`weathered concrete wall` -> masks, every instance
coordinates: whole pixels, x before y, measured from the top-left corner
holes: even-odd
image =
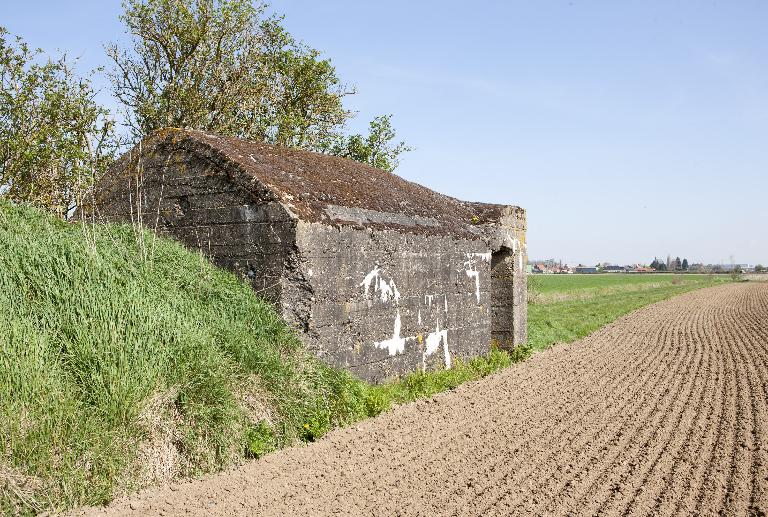
[[[493,283],[496,288],[492,302],[493,338],[499,342],[502,347],[509,349],[527,342],[527,279],[525,269],[527,262],[527,246],[526,239],[527,223],[525,210],[519,207],[510,206],[506,208],[496,225],[489,227],[487,233],[490,246],[494,251],[493,264]]]
[[[305,283],[297,288],[285,287],[282,304],[290,313],[292,303],[301,304],[306,292],[311,292],[312,302],[301,325],[307,330],[308,344],[318,356],[331,364],[346,368],[366,379],[377,380],[418,369],[450,364],[454,359],[474,356],[487,352],[490,341],[490,251],[482,241],[460,240],[451,237],[407,234],[396,231],[330,227],[322,224],[301,222],[297,229],[297,245],[301,252],[300,268]]]
[[[218,265],[231,270],[246,279],[260,295],[273,302],[279,302],[281,289],[285,275],[285,258],[295,251],[295,222],[279,202],[257,199],[233,185],[217,165],[182,151],[176,151],[169,156],[146,154],[142,155],[141,160],[125,161],[123,170],[116,171],[116,180],[125,183],[100,196],[98,216],[109,221],[122,222],[141,222],[145,227],[173,237],[192,249],[200,250]]]

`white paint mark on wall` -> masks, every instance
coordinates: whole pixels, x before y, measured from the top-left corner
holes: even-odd
[[[380,291],[380,298],[382,302],[386,302],[392,298],[396,303],[400,298],[400,294],[393,280],[390,280],[388,283],[384,278],[379,278],[376,291]]]
[[[378,265],[376,265],[373,270],[368,273],[365,277],[363,281],[360,285],[364,287],[364,291],[365,295],[368,295],[369,290],[372,284],[374,284],[378,278],[380,269]]]
[[[434,295],[425,295],[425,304],[426,304],[430,307],[432,306]]]
[[[383,303],[393,300],[396,304],[400,298],[400,293],[395,284],[394,280],[391,279],[388,281],[381,277],[380,273],[381,269],[377,264],[373,270],[368,273],[360,284],[358,284],[364,288],[364,294],[367,296],[372,287],[375,293],[380,293],[379,297]]]
[[[504,240],[505,246],[507,242],[511,243],[513,253],[517,252],[520,247],[520,243],[519,239],[514,236],[514,234],[509,231],[505,232],[505,238]]]
[[[489,251],[490,252],[480,253],[469,253],[467,254],[468,258],[478,258],[483,261],[486,262],[490,262],[491,260],[491,252]]]
[[[441,345],[443,346],[444,363],[446,368],[451,368],[451,357],[448,345],[448,329],[441,330],[438,319],[436,325],[436,330],[428,334],[424,340],[424,349],[422,353],[422,369],[426,369],[426,357],[432,355],[438,351]],[[374,346],[378,348],[387,350],[390,357],[404,352],[405,346],[407,342],[417,340],[416,336],[401,337],[402,325],[400,310],[398,309],[395,318],[392,337],[388,339],[378,342],[374,342]],[[419,309],[418,314],[418,318],[419,326],[421,323],[421,314]]]
[[[471,269],[466,270],[466,274],[469,278],[473,278],[475,282],[475,287],[477,302],[480,303],[480,293],[479,272]]]
[[[468,260],[464,262],[465,272],[468,277],[474,280],[475,284],[475,291],[478,305],[480,302],[480,286],[479,271],[477,271],[475,263],[475,258],[479,258],[484,261],[490,261],[491,257],[491,252],[486,253],[466,253]]]
[[[427,356],[431,355],[439,348],[444,332],[447,336],[447,330],[440,331],[439,324],[439,319],[437,322],[436,331],[428,334],[425,340],[425,347],[424,354]]]
[[[444,312],[448,313],[448,306],[447,295],[448,294],[444,295]]]
[[[426,357],[433,354],[437,351],[441,344],[443,344],[445,367],[450,369],[451,363],[450,353],[448,348],[447,329],[440,330],[438,319],[435,331],[428,334],[425,340],[425,349],[423,353],[422,364],[424,369],[426,364]]]
[[[401,327],[402,329],[400,312],[398,308],[395,321],[392,338],[379,342],[375,342],[374,345],[378,348],[383,349],[387,349],[390,356],[393,356],[404,351],[405,344],[407,339],[414,339],[412,338],[404,338],[400,337]]]

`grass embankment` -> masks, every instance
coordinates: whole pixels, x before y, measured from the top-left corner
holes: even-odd
[[[528,313],[529,343],[534,350],[541,350],[559,342],[571,342],[586,336],[599,328],[632,311],[644,306],[694,289],[710,286],[720,282],[730,281],[730,277],[699,274],[599,274],[595,275],[553,275],[529,276],[529,302]]]
[[[178,244],[123,225],[87,226],[68,224],[32,209],[12,206],[0,200],[0,513],[29,513],[105,503],[116,495],[161,481],[209,472],[299,441],[312,441],[329,430],[382,412],[392,405],[439,392],[504,367],[513,360],[500,350],[445,371],[412,375],[384,386],[371,386],[342,371],[329,368],[309,355],[267,302],[260,300],[246,284]]]

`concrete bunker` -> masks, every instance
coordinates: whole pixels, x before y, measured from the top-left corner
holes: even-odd
[[[273,303],[282,317],[297,329],[308,348],[319,358],[373,382],[418,369],[449,367],[454,360],[486,353],[493,338],[509,348],[527,341],[525,211],[517,206],[467,202],[443,195],[389,173],[350,160],[190,130],[160,130],[122,157],[96,188],[95,214],[106,221],[138,221],[207,254],[213,262],[240,275],[257,293]]]

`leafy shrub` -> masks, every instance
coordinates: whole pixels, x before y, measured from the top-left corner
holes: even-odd
[[[245,433],[246,444],[245,455],[248,458],[258,458],[274,450],[277,444],[275,434],[267,422],[261,420],[258,424],[248,426]]]

